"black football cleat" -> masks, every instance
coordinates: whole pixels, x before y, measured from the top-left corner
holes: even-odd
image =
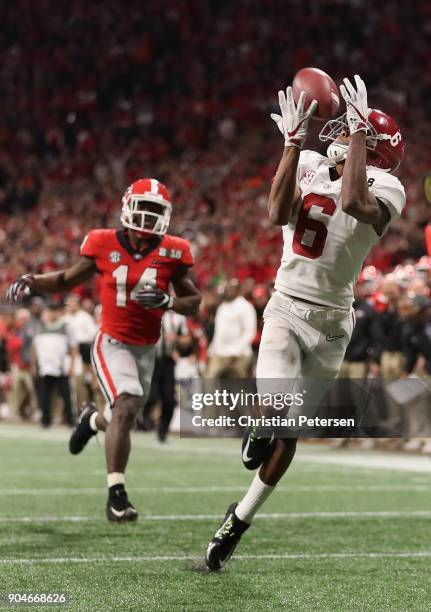
[[[119,485],[112,487],[109,491],[109,495],[106,507],[106,514],[108,521],[120,523],[137,521],[138,517],[138,513],[137,511],[128,499],[127,493],[123,485]]]
[[[260,437],[256,427],[249,427],[247,429],[242,442],[242,461],[247,470],[255,470],[260,466],[267,455],[272,449],[274,445],[275,439],[274,433],[272,433],[270,437]]]
[[[205,559],[207,567],[212,571],[219,571],[230,558],[240,540],[243,533],[248,529],[249,525],[238,518],[234,512],[239,503],[234,502],[230,505],[227,511],[223,522],[208,545]]]
[[[69,449],[71,454],[75,455],[80,453],[84,448],[90,439],[92,437],[98,433],[91,429],[89,421],[92,415],[98,411],[94,403],[84,404],[84,407],[79,417],[78,423],[69,440]]]

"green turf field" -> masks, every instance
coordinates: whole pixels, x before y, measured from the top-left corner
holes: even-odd
[[[262,610],[389,611],[431,610],[431,459],[367,452],[331,450],[324,446],[302,445],[297,459],[277,492],[271,497],[244,538],[233,561],[218,575],[198,570],[207,543],[229,502],[239,499],[251,476],[241,465],[238,440],[191,440],[172,438],[166,447],[157,447],[152,436],[136,434],[128,477],[129,496],[142,515],[135,525],[110,525],[103,516],[106,498],[103,448],[93,441],[83,454],[74,458],[66,452],[67,431],[62,430],[42,431],[37,428],[1,425],[0,430],[0,591],[68,592],[70,610],[258,611]],[[31,605],[31,611],[55,608]]]

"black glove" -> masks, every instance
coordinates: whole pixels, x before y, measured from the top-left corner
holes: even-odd
[[[146,286],[138,291],[135,295],[134,299],[142,306],[149,309],[167,309],[171,307],[173,298],[168,294],[163,292],[160,288],[153,286]]]
[[[7,290],[5,296],[7,301],[14,302],[18,302],[27,297],[31,294],[34,283],[34,279],[32,275],[28,274],[19,278],[12,283]]]

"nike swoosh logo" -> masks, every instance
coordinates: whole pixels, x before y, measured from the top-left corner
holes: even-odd
[[[252,459],[252,457],[249,457],[248,454],[248,450],[250,443],[250,434],[248,437],[247,443],[244,449],[242,456],[244,462],[246,462]]]
[[[344,334],[332,336],[333,335],[328,334],[326,337],[326,340],[329,341],[333,341],[337,339],[340,339],[344,337]]]
[[[248,456],[248,450],[250,443],[250,434],[248,437],[247,443],[245,447],[242,455],[244,463],[245,462],[249,461],[247,460],[252,460],[253,458]],[[268,445],[269,446],[273,441],[275,436],[274,432],[272,432]]]
[[[120,518],[124,516],[126,510],[118,511],[111,506],[110,509],[113,514],[117,517]]]

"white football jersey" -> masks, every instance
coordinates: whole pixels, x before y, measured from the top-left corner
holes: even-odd
[[[341,203],[341,189],[342,177],[333,182],[330,177],[329,168],[334,165],[328,158],[312,151],[303,151],[300,155],[297,176],[297,181],[302,193],[302,202],[292,215],[288,224],[283,227],[284,248],[281,263],[276,277],[275,288],[289,295],[334,308],[350,308],[353,301],[353,289],[367,254],[380,237],[372,226],[358,221],[343,211]],[[405,191],[399,180],[394,176],[375,167],[367,166],[368,183],[370,191],[387,206],[392,222],[400,216],[405,205]]]

